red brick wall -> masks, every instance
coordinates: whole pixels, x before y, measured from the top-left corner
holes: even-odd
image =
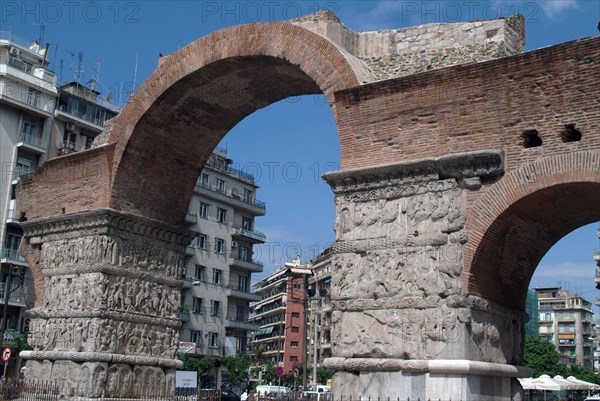
[[[105,146],[56,158],[46,163],[33,174],[22,177],[17,192],[19,213],[26,212],[26,216],[29,220],[37,218],[96,209],[108,206],[115,145]]]
[[[481,149],[497,148],[505,150],[508,170],[514,169],[520,164],[551,154],[598,148],[600,115],[598,102],[600,90],[600,39],[585,39],[497,60],[442,69],[397,79],[370,84],[336,93],[337,119],[341,144],[342,164],[343,169],[356,168]],[[545,144],[537,151],[523,148],[521,134],[530,129],[537,129]],[[584,135],[579,143],[563,143],[559,136],[565,124],[574,123]]]
[[[458,66],[399,79],[376,83],[336,93],[336,99],[343,168],[356,168],[483,149],[502,149],[505,153],[506,175],[496,183],[487,182],[482,189],[465,193],[469,239],[466,247],[462,280],[464,292],[485,297],[513,307],[523,307],[527,287],[537,264],[550,247],[563,236],[581,225],[600,220],[600,43],[600,39],[585,39],[515,56],[483,63]],[[567,124],[573,124],[582,134],[581,141],[565,142],[560,138]],[[527,130],[536,130],[543,143],[538,147],[524,147],[522,134]]]

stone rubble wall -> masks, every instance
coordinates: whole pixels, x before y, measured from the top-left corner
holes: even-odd
[[[525,41],[524,32],[524,19],[522,15],[516,14],[510,17],[486,21],[479,21],[456,23],[434,23],[399,29],[364,32],[355,32],[345,27],[332,13],[321,12],[292,20],[291,22],[321,35],[361,60],[370,68],[377,81],[401,77],[426,71],[460,64],[485,61],[517,54],[523,51]]]

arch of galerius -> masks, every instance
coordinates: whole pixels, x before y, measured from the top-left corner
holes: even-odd
[[[28,377],[59,381],[66,395],[136,397],[139,387],[159,391],[173,386],[178,338],[180,291],[179,273],[190,237],[183,223],[195,182],[210,153],[231,127],[256,110],[288,96],[321,93],[327,98],[337,124],[343,170],[325,175],[335,194],[336,212],[332,282],[333,356],[324,363],[335,370],[333,396],[357,396],[509,401],[522,391],[515,378],[530,373],[521,366],[525,291],[539,259],[552,244],[571,229],[600,218],[598,200],[600,179],[599,85],[600,39],[585,39],[524,53],[523,17],[453,24],[433,24],[390,31],[355,33],[345,27],[332,13],[323,12],[294,20],[232,27],[205,36],[164,59],[114,121],[107,125],[90,150],[50,160],[35,173],[24,177],[18,187],[18,210],[27,214],[22,251],[34,273],[36,296],[29,341],[34,350],[21,353],[28,361]]]

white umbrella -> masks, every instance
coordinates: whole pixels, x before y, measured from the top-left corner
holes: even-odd
[[[539,378],[519,379],[524,390],[544,390],[544,399],[546,399],[546,391],[557,391],[566,390],[568,386],[566,383],[562,383],[558,381],[553,379],[547,375],[541,375]]]
[[[558,391],[567,390],[568,388],[567,383],[562,383],[558,381],[553,379],[547,375],[542,375],[538,378],[532,379],[529,383],[529,389],[539,390]]]
[[[560,375],[555,375],[557,376],[554,376],[553,380],[565,386],[564,390],[579,390],[583,389],[580,383],[577,383],[569,379],[566,379]]]
[[[581,380],[573,376],[570,376],[566,379],[572,381],[582,386],[584,386],[578,389],[588,390],[596,390],[600,389],[600,385],[593,383]]]

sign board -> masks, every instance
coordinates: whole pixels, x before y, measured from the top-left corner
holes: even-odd
[[[1,357],[2,361],[6,363],[10,358],[12,353],[11,349],[12,348],[6,347],[2,349],[2,353]]]
[[[176,388],[197,388],[197,371],[176,371]]]
[[[178,344],[178,348],[179,348],[178,352],[187,353],[194,352],[196,348],[196,343],[192,342],[179,342]]]
[[[278,378],[279,377],[283,376],[284,372],[284,370],[282,366],[278,366],[276,367],[275,368],[275,374]]]

